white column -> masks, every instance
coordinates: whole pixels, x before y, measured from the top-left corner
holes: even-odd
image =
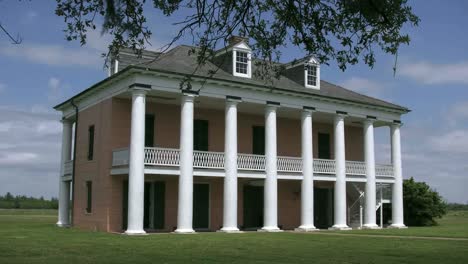
[[[313,145],[312,122],[312,111],[310,110],[304,109],[301,117],[302,137],[302,145],[301,149],[302,153],[302,164],[303,178],[301,188],[301,225],[295,231],[313,231],[317,230],[314,225],[314,196],[313,163]]]
[[[194,101],[195,95],[190,93],[184,93],[182,97],[181,114],[180,148],[180,174],[179,178],[178,201],[177,230],[176,228],[175,233],[193,233],[194,231],[192,226],[193,220],[193,127],[194,105]]]
[[[71,160],[72,136],[72,127],[73,123],[68,120],[62,120],[62,140],[61,161],[60,165],[59,186],[59,204],[58,219],[57,226],[66,227],[70,225],[69,216],[70,190],[70,181],[63,181],[64,170],[64,166],[65,162]]]
[[[131,131],[130,144],[129,176],[128,189],[128,225],[125,233],[130,235],[137,234],[144,234],[143,226],[144,210],[144,157],[145,123],[145,102],[146,90],[135,88],[133,88],[132,93]]]
[[[266,175],[264,187],[264,225],[260,231],[274,232],[280,230],[277,225],[277,142],[276,119],[276,113],[277,105],[267,105],[265,115],[265,165]]]
[[[403,217],[403,189],[402,168],[401,153],[400,130],[400,124],[393,124],[391,127],[391,153],[394,175],[395,181],[392,187],[392,223],[391,228],[407,228],[404,224]]]
[[[374,121],[370,119],[366,119],[364,122],[364,152],[366,168],[366,174],[365,197],[365,216],[363,228],[368,229],[374,229],[379,228],[376,224],[376,190],[375,167],[374,138],[374,128],[373,123]]]
[[[337,114],[334,119],[334,149],[336,172],[336,179],[334,193],[334,224],[331,229],[345,230],[350,229],[346,223],[346,179],[346,165],[345,154],[344,115],[340,114]]]
[[[224,187],[223,220],[223,228],[219,231],[228,232],[238,232],[239,230],[237,226],[237,163],[237,105],[238,101],[236,100],[227,99],[225,110],[225,170]]]

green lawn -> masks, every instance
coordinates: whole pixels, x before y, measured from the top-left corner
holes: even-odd
[[[442,237],[468,238],[468,211],[451,211],[443,218],[438,221],[439,225],[431,227],[413,227],[406,229],[393,229],[371,230],[360,230],[346,231],[347,234],[361,234],[384,235],[412,236]]]
[[[129,236],[58,228],[54,226],[56,219],[55,212],[41,211],[12,211],[0,210],[0,263],[163,263],[314,263],[468,263],[468,241],[452,241],[424,239],[374,237],[362,237],[351,235],[343,236],[337,233],[325,232],[331,235],[315,234],[301,234],[288,232],[278,233],[254,233],[232,234],[208,233],[189,235],[162,234],[134,237]],[[448,226],[457,225],[465,233],[468,222],[467,213],[456,216],[452,214],[443,221],[440,227],[435,227],[433,232],[445,236],[452,236],[457,231]],[[424,234],[432,234],[430,230],[421,229]],[[400,232],[417,232],[411,228]],[[448,233],[444,234],[445,229]]]

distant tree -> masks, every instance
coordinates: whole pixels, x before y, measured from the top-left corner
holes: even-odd
[[[468,211],[468,203],[464,204],[456,203],[450,203],[447,205],[447,209],[450,211]]]
[[[183,36],[188,36],[199,49],[193,51],[197,53],[198,63],[202,64],[213,56],[213,51],[224,45],[234,35],[240,35],[253,40],[250,44],[256,57],[269,63],[263,67],[277,67],[274,62],[278,61],[281,54],[280,49],[286,46],[299,48],[307,54],[312,54],[325,64],[332,60],[336,62],[343,71],[349,65],[354,65],[361,60],[372,68],[375,62],[374,49],[380,49],[386,53],[396,55],[400,45],[410,43],[409,35],[401,31],[404,25],[417,26],[419,20],[405,0],[296,0],[292,1],[278,0],[115,0],[57,0],[55,13],[64,19],[66,26],[64,30],[68,40],[78,40],[82,45],[86,44],[88,31],[100,27],[112,36],[113,40],[109,48],[110,53],[116,54],[120,48],[127,47],[140,51],[146,47],[152,34],[151,27],[147,22],[147,14],[151,12],[161,16],[174,16],[178,14],[187,14],[183,20],[173,23],[179,26],[179,30],[165,48],[169,47]]]
[[[417,182],[412,178],[404,181],[403,187],[404,209],[404,218],[406,224],[410,226],[428,226],[437,224],[436,218],[440,218],[447,213],[447,205],[439,194],[424,182]]]

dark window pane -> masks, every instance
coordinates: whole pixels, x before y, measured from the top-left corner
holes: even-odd
[[[154,115],[151,115],[149,114],[145,116],[145,147],[154,147],[154,122],[155,118]]]
[[[260,155],[264,155],[265,153],[265,130],[264,126],[253,126],[253,130],[252,149],[252,153],[255,154]]]
[[[86,184],[87,198],[87,202],[86,211],[87,213],[91,213],[92,211],[92,183],[91,181],[87,181]]]
[[[194,150],[204,151],[208,151],[208,124],[208,120],[194,120]]]
[[[331,158],[330,147],[330,135],[327,133],[318,133],[318,158],[323,159],[329,159]]]
[[[88,160],[93,160],[94,148],[94,135],[95,129],[94,125],[91,125],[88,130],[88,157],[87,155]]]

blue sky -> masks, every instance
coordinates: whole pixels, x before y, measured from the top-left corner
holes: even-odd
[[[468,1],[432,1],[412,1],[414,12],[422,19],[418,28],[404,28],[412,38],[411,45],[402,47],[399,53],[397,74],[394,78],[392,68],[395,57],[378,52],[376,66],[372,69],[363,64],[348,67],[343,73],[334,65],[322,66],[321,78],[362,93],[384,99],[411,108],[413,112],[403,117],[402,137],[404,177],[427,182],[450,202],[468,202],[468,94],[468,36],[467,32],[468,20]],[[62,19],[54,15],[55,1],[45,1],[0,1],[0,22],[14,34],[19,33],[24,41],[21,45],[12,45],[2,33],[0,37],[0,194],[8,192],[48,197],[57,196],[61,132],[58,114],[51,107],[106,77],[101,54],[107,46],[110,37],[101,36],[99,32],[90,32],[88,44],[84,47],[64,40]],[[161,17],[157,14],[150,14],[149,24],[153,33],[152,41],[153,47],[159,47],[168,41],[177,28],[171,25],[176,19]],[[376,133],[376,153],[378,162],[389,162],[389,128],[377,128]],[[305,54],[297,48],[284,49],[282,60],[287,61]],[[191,44],[188,40],[179,44]]]

